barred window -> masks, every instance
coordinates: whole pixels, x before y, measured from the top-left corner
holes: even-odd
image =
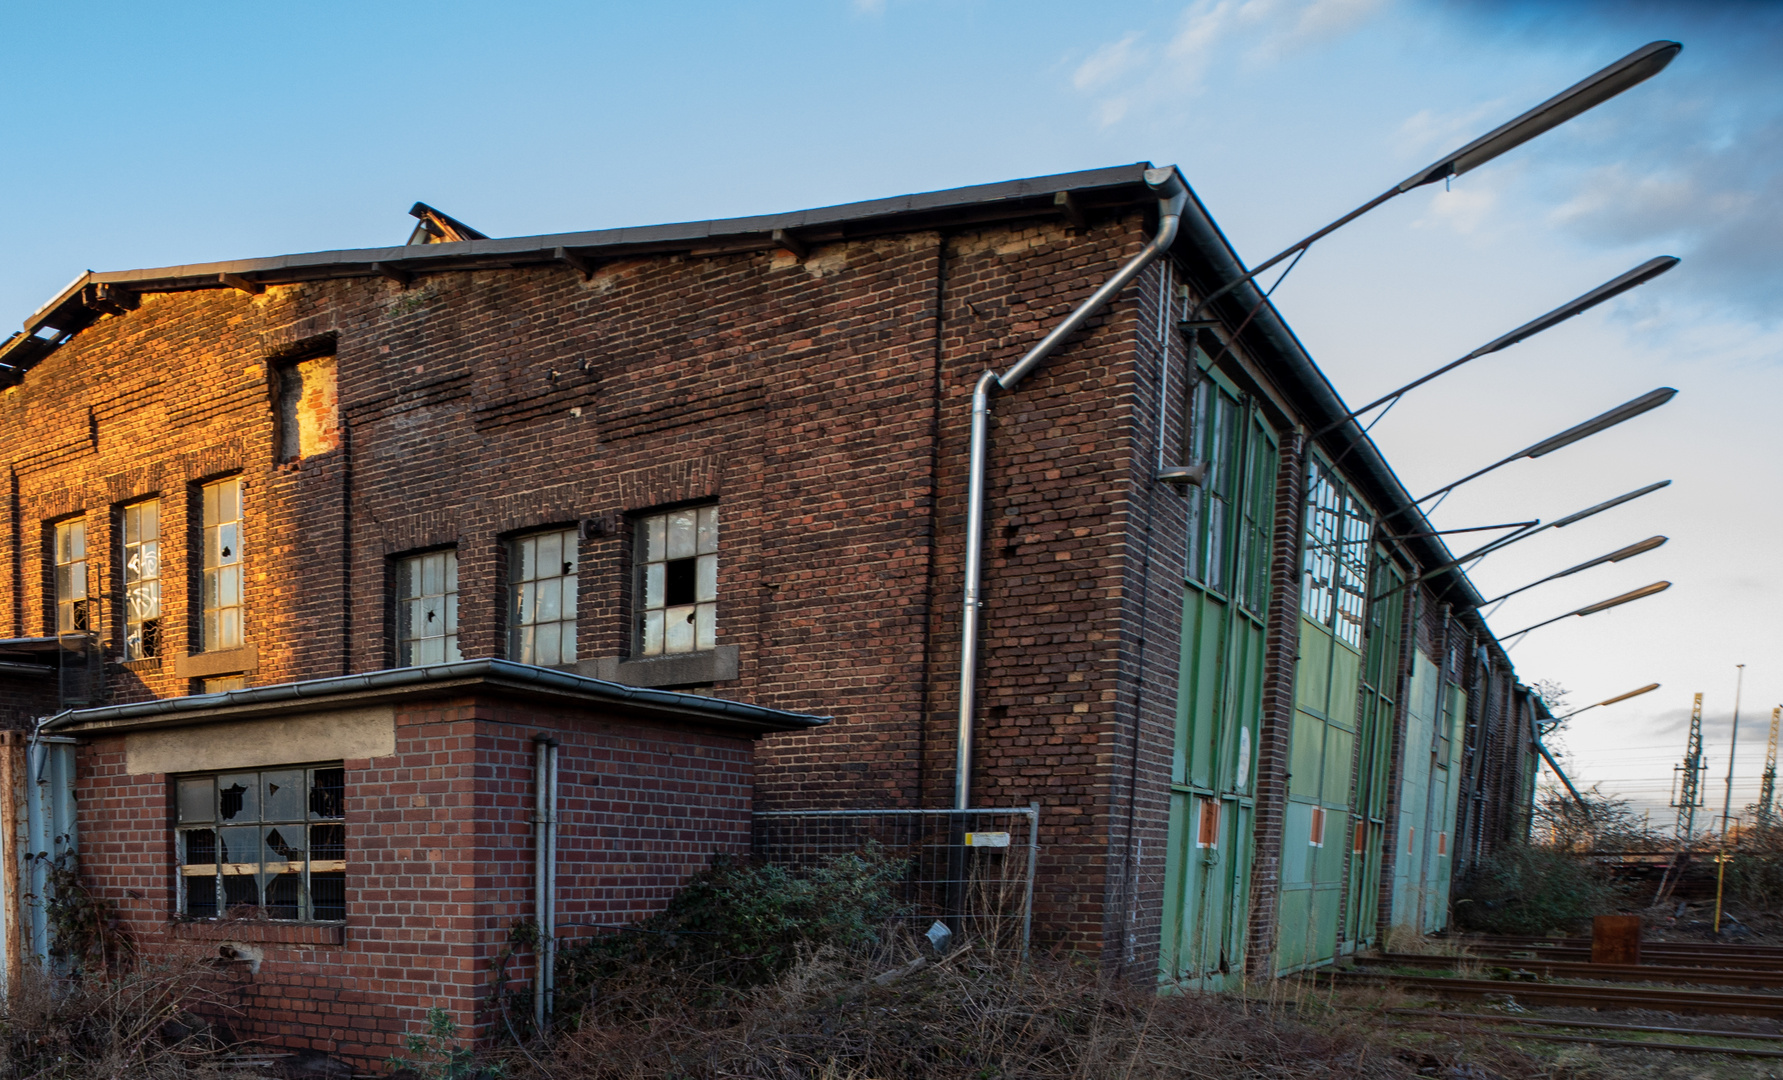
[[[338,763],[315,766],[183,776],[176,779],[178,883],[178,911],[187,917],[207,919],[233,914],[258,915],[269,919],[299,921],[338,921],[346,918],[345,881],[344,770]]]
[[[456,550],[443,550],[402,559],[397,563],[396,586],[396,622],[399,666],[456,662],[462,659],[458,644],[457,610],[458,606],[458,563]]]
[[[203,487],[202,647],[205,652],[243,646],[243,604],[241,480],[230,478]]]
[[[125,507],[123,511],[123,576],[125,596],[125,660],[137,660],[159,656],[161,593],[159,547],[159,500],[151,500]]]
[[[1323,463],[1315,459],[1309,463],[1305,521],[1302,610],[1304,617],[1331,628],[1338,639],[1353,648],[1360,648],[1367,601],[1368,556],[1372,523],[1371,515],[1350,490],[1335,478]]]
[[[510,601],[508,658],[524,663],[548,666],[572,663],[577,659],[577,594],[578,572],[577,532],[573,529],[527,535],[511,542],[509,552]]]
[[[645,517],[637,523],[642,539],[638,578],[639,653],[644,656],[688,653],[715,649],[718,552],[718,506],[704,506]]]
[[[56,626],[57,634],[87,633],[93,629],[88,585],[85,520],[77,519],[55,525],[54,535]]]

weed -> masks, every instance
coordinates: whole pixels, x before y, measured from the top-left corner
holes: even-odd
[[[1533,845],[1513,845],[1502,849],[1473,866],[1462,882],[1454,909],[1458,924],[1467,931],[1507,934],[1536,935],[1580,928],[1590,917],[1619,909],[1624,894],[1598,865],[1561,850]]]
[[[402,1041],[403,1049],[407,1056],[393,1055],[385,1062],[393,1072],[406,1072],[420,1080],[469,1080],[487,1078],[494,1080],[502,1076],[504,1067],[501,1063],[481,1064],[474,1051],[458,1044],[456,1024],[445,1009],[436,1006],[429,1009],[421,1032],[405,1034]]]

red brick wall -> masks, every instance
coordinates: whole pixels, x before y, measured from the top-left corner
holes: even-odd
[[[514,925],[533,918],[533,737],[543,732],[560,740],[559,922],[624,924],[660,909],[674,890],[716,853],[748,850],[752,752],[747,739],[494,702],[462,701],[398,709],[396,754],[388,758],[347,761],[347,916],[345,929],[287,924],[175,923],[169,778],[126,775],[123,737],[97,739],[80,749],[79,829],[84,871],[97,896],[115,902],[138,940],[155,949],[178,943],[208,953],[222,940],[248,942],[266,953],[257,974],[231,964],[237,1033],[364,1062],[383,1059],[435,1004],[448,1009],[470,1035],[484,1035],[498,1019],[489,1007],[492,962],[504,949]],[[532,976],[531,954],[523,951],[508,963],[508,979],[523,989]],[[566,926],[564,940],[595,931]]]

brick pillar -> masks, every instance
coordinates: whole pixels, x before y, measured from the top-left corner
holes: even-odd
[[[1253,825],[1253,858],[1246,966],[1248,973],[1267,977],[1273,974],[1273,953],[1277,928],[1280,864],[1286,800],[1289,738],[1293,716],[1294,679],[1298,656],[1301,579],[1301,540],[1305,474],[1305,439],[1296,431],[1283,440],[1276,484],[1274,538],[1270,569],[1270,595],[1266,634]]]

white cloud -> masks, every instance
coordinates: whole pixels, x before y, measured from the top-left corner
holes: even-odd
[[[1073,72],[1072,81],[1075,88],[1082,91],[1098,88],[1124,76],[1142,65],[1148,52],[1137,44],[1144,35],[1136,31],[1127,34],[1117,41],[1100,46]]]
[[[858,15],[881,15],[885,8],[886,0],[850,0],[850,5]]]

